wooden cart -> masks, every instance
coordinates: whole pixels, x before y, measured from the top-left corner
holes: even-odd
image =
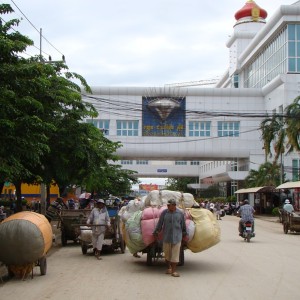
[[[150,266],[151,266],[159,261],[159,260],[164,258],[164,255],[162,245],[162,241],[155,241],[155,242],[146,247],[142,252],[147,254],[147,265]],[[182,244],[180,250],[179,261],[178,266],[183,266],[184,264],[184,251],[186,247]]]
[[[91,211],[90,209],[74,209],[70,210],[66,209],[63,209],[58,216],[59,217],[59,221],[57,227],[61,229],[61,242],[62,246],[66,246],[69,239],[75,242],[79,241],[78,240],[78,237],[80,233],[79,226],[79,224],[86,224],[87,219]]]
[[[287,231],[294,232],[300,232],[300,215],[297,213],[290,213],[286,211],[283,211],[282,214],[282,218],[283,230],[286,235],[289,232]]]
[[[118,215],[118,207],[107,207],[108,212],[110,217],[111,228],[106,230],[104,237],[105,242],[103,245],[103,249],[108,248],[112,250],[120,250],[121,253],[125,253],[125,248],[126,246],[122,234],[120,217]],[[79,226],[80,231],[88,231],[89,234],[85,234],[85,239],[81,239],[81,234],[79,238],[81,245],[82,253],[87,254],[88,249],[92,248],[91,231],[91,226],[99,226],[97,225],[90,225],[88,226],[84,223]]]

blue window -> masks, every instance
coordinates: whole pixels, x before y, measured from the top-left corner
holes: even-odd
[[[299,181],[300,169],[300,161],[297,159],[293,159],[292,162],[292,180],[295,181]]]
[[[298,24],[288,24],[288,72],[296,73],[300,73],[300,66],[299,62],[300,56],[300,25]]]
[[[148,160],[137,160],[136,163],[138,165],[148,165]]]
[[[117,136],[138,136],[138,127],[139,121],[133,121],[117,120]]]
[[[218,137],[239,137],[240,129],[240,123],[237,121],[231,122],[233,121],[218,121]]]
[[[211,122],[209,121],[190,121],[189,124],[189,136],[195,137],[199,137],[210,136],[211,132]]]
[[[87,119],[86,122],[88,123],[92,123],[95,127],[100,129],[104,134],[105,135],[109,135],[109,129],[110,121],[108,120],[92,119]]]
[[[124,165],[133,165],[133,161],[131,160],[121,160],[121,164]]]

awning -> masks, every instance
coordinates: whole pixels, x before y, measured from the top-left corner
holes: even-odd
[[[250,193],[267,192],[275,192],[275,189],[279,189],[272,186],[264,186],[262,187],[254,187],[245,189],[241,189],[236,191],[235,194],[241,194]]]
[[[300,181],[296,181],[294,182],[287,182],[282,184],[277,187],[277,189],[281,189],[296,188],[300,188]]]

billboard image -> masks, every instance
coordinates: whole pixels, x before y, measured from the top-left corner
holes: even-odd
[[[185,97],[143,97],[142,100],[142,136],[153,136],[157,137],[161,136],[170,137],[185,137],[185,109],[186,101]]]

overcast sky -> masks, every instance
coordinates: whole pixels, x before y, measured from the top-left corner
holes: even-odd
[[[43,39],[41,46],[46,58],[49,53],[54,61],[61,59],[61,54],[65,55],[67,64],[70,70],[78,73],[84,77],[90,86],[162,86],[169,83],[203,80],[221,77],[228,66],[229,54],[225,44],[232,32],[235,21],[234,14],[245,5],[246,0],[207,1],[201,0],[153,0],[149,1],[137,0],[38,0],[1,0],[1,3],[10,3],[16,12],[16,17],[23,19],[18,29],[23,34],[27,35],[34,41],[37,48],[28,49],[27,54],[39,54],[40,43],[39,32],[41,27],[43,35],[55,48]],[[296,0],[256,0],[257,4],[268,12],[268,20],[281,4],[291,4]]]
[[[43,35],[48,41],[42,40],[42,49],[46,58],[51,54],[52,60],[60,60],[63,53],[70,71],[77,72],[85,78],[90,86],[140,86],[153,87],[171,83],[203,80],[221,77],[228,66],[229,52],[225,44],[232,33],[235,22],[234,14],[245,5],[246,0],[207,1],[201,0],[153,0],[149,1],[137,0],[37,0],[1,0],[1,3],[10,3],[17,14],[12,16],[4,16],[5,20],[15,17],[23,19],[18,29],[23,34],[28,36],[34,41],[36,48],[27,49],[26,53],[38,55],[40,46],[39,31],[41,27]],[[257,4],[268,12],[267,21],[282,4],[292,4],[297,0],[256,0]],[[143,183],[164,184],[165,179],[141,179]]]

